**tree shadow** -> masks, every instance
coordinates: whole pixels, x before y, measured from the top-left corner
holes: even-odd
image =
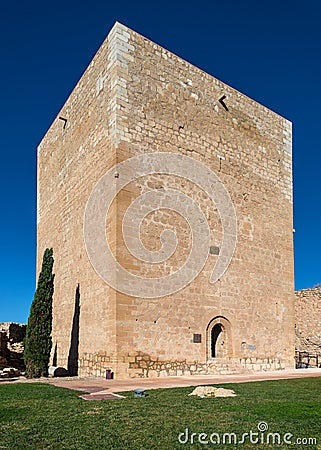
[[[79,329],[80,307],[80,287],[78,283],[76,290],[73,322],[71,334],[71,340],[68,358],[68,371],[70,376],[78,376],[78,369],[79,347]]]
[[[53,356],[52,366],[55,366],[56,368],[57,364],[57,344],[56,342]]]

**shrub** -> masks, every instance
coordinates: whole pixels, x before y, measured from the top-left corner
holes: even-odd
[[[54,275],[52,272],[54,262],[52,249],[46,249],[43,256],[42,266],[37,285],[33,301],[31,305],[30,311],[24,344],[24,358],[26,366],[26,374],[28,378],[35,378],[48,375],[48,367],[52,343],[51,335],[52,325],[52,300],[54,289]]]

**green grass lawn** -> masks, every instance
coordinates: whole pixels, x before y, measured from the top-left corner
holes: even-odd
[[[277,448],[281,449],[292,448],[321,448],[321,378],[301,379],[222,385],[224,387],[234,389],[238,396],[233,398],[207,398],[203,399],[187,396],[194,388],[185,388],[150,390],[147,397],[134,399],[132,392],[125,392],[126,398],[121,400],[87,401],[79,398],[77,392],[40,383],[0,385],[0,449],[76,449],[114,449],[131,450],[211,448],[223,449],[228,448],[255,449]],[[267,436],[268,432],[280,434],[281,444],[277,445],[278,439],[275,435],[275,444],[267,444]],[[315,438],[318,443],[302,445],[296,443],[296,438]],[[223,433],[235,433],[238,441],[244,440],[244,443],[234,444],[234,435],[230,436],[232,444],[228,444],[229,437],[225,436],[225,445],[223,441]],[[258,432],[258,425],[264,421],[268,426],[268,431]],[[287,441],[291,440],[292,444],[284,443],[283,436],[287,433],[293,434],[285,436]],[[251,431],[259,435],[244,436]],[[273,442],[273,436],[269,436],[269,442]],[[184,443],[187,439],[186,430],[188,428],[188,442]],[[222,442],[216,444],[219,436]]]

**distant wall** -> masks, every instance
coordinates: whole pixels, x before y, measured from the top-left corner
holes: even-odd
[[[0,325],[0,369],[4,367],[14,367],[23,371],[25,368],[23,357],[23,342],[26,332],[26,324],[21,324],[9,322],[2,322]]]
[[[314,355],[317,354],[321,355],[321,287],[312,288],[296,291],[295,312],[295,319],[296,351],[304,351]]]
[[[6,333],[4,332],[0,332],[0,369],[6,366],[7,364],[7,340]]]

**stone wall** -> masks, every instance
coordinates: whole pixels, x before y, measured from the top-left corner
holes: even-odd
[[[13,367],[20,370],[24,370],[25,368],[23,357],[23,342],[26,332],[26,325],[22,324],[15,323],[9,322],[2,322],[0,325],[0,369],[4,367]]]
[[[255,371],[263,371],[280,370],[285,369],[285,363],[275,358],[267,358],[263,359],[257,358],[218,358],[202,363],[198,361],[190,361],[186,360],[175,361],[155,359],[151,358],[149,354],[139,353],[129,362],[129,373],[132,378],[139,377],[145,378],[150,377],[177,376],[188,375],[202,375],[242,373],[247,373]]]
[[[7,366],[7,336],[5,332],[0,331],[0,369]]]
[[[312,355],[321,355],[321,287],[316,287],[297,291],[296,290],[295,311],[295,326],[296,350],[302,352],[306,352]]]
[[[55,263],[55,287],[53,307],[53,355],[58,365],[67,367],[74,341],[79,355],[79,374],[102,375],[108,366],[120,377],[147,375],[138,358],[147,354],[153,371],[171,374],[175,367],[215,368],[213,329],[221,332],[219,355],[227,361],[250,366],[254,370],[261,370],[270,365],[281,368],[294,366],[294,317],[291,123],[268,109],[123,25],[116,23],[40,144],[38,151],[38,272],[44,248],[53,246]],[[84,221],[86,206],[98,182],[107,173],[112,174],[102,202],[115,195],[104,222],[92,226],[90,247],[103,230],[107,235],[93,253],[105,256],[107,240],[115,259],[138,283],[128,283],[125,290],[120,288],[126,278],[113,261],[102,269],[106,277],[111,276],[114,283],[106,283],[89,255],[84,238]],[[171,289],[171,276],[184,266],[193,247],[194,238],[187,219],[189,207],[177,194],[170,207],[166,205],[168,190],[183,192],[202,213],[195,232],[208,223],[208,248],[201,239],[198,251],[205,251],[206,259],[199,273],[188,279],[186,285],[165,295],[147,295],[138,280],[152,278],[151,289]],[[140,226],[129,224],[126,243],[123,236],[125,214],[134,199],[151,193],[160,195],[155,210],[145,215]],[[161,250],[164,231],[176,232],[177,246],[169,258],[158,265],[136,257],[127,249],[130,243],[137,252],[149,252],[150,257]],[[153,169],[151,154],[165,154],[177,157],[177,171],[183,167],[183,157],[191,164],[185,176],[173,174],[173,167],[170,175]],[[133,180],[118,192],[118,188],[134,171],[121,171],[121,164],[133,157],[141,158],[148,174]],[[209,174],[215,174],[215,202],[200,185],[211,179]],[[92,210],[93,224],[107,203],[102,203]],[[212,276],[223,264],[224,268],[212,284]],[[192,274],[199,257],[187,266]],[[139,215],[147,204],[136,203]],[[138,246],[138,229],[143,246]],[[80,307],[76,307],[76,288]]]

